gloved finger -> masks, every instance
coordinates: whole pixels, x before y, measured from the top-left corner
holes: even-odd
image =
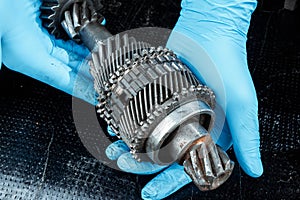
[[[55,82],[48,83],[50,84],[48,85],[52,85],[52,86],[68,93],[89,103],[93,105],[96,105],[97,103],[96,94],[96,90],[95,92],[93,81],[92,81],[79,73],[74,73],[73,71],[70,73],[71,79],[68,86],[63,85],[60,89],[59,85],[58,87]]]
[[[61,39],[55,39],[54,36],[50,36],[52,41],[54,41],[54,46],[56,46],[66,50],[66,51],[71,52],[80,56],[83,58],[87,57],[88,56],[90,52],[84,45],[80,45],[75,42],[72,40],[65,41]]]
[[[159,174],[146,185],[142,190],[141,195],[142,193],[142,198],[146,200],[151,199],[151,200],[162,199],[172,194],[184,186],[191,182],[192,182],[191,178],[186,174],[183,168],[183,166],[181,166],[176,163],[175,163],[165,170]]]
[[[118,140],[111,144],[107,147],[105,152],[107,157],[111,160],[117,160],[122,154],[127,153],[131,150],[129,148],[124,141],[120,140]]]
[[[90,73],[90,67],[88,63],[88,56],[90,53],[87,48],[81,45],[79,45],[72,41],[68,41],[58,40],[54,39],[52,36],[48,36],[52,38],[53,38],[52,43],[52,49],[50,53],[53,57],[63,62],[67,65],[71,67],[74,72],[76,72],[80,73],[91,80],[93,80],[93,78]]]
[[[39,26],[34,32],[37,36],[37,38],[45,38],[44,41],[47,46],[48,51],[51,56],[61,61],[65,64],[71,67],[74,72],[77,73],[77,72],[92,80],[94,80],[93,79],[89,72],[89,67],[87,63],[88,62],[83,62],[87,57],[90,53],[88,49],[83,45],[80,45],[75,42],[71,40],[65,41],[61,39],[56,39],[53,35],[49,34],[47,30],[41,26],[41,20],[37,19]]]
[[[52,46],[52,50],[49,53],[53,58],[58,60],[62,62],[66,65],[70,67],[74,73],[79,73],[92,81],[93,79],[89,71],[90,67],[84,57],[82,57],[72,52],[69,52],[64,49],[60,48],[61,47]]]
[[[226,117],[232,138],[235,153],[240,165],[247,174],[253,177],[258,177],[262,174],[263,170],[260,154],[260,141],[258,119],[258,105],[255,88],[247,65],[246,48],[246,44],[237,36],[233,38],[216,38],[214,42],[202,42],[207,52],[215,57],[214,61],[218,67],[219,73],[223,75],[226,97],[226,113]]]
[[[110,136],[116,136],[116,135],[113,130],[112,130],[110,126],[107,126],[107,131]]]
[[[157,173],[167,167],[168,166],[163,166],[151,163],[152,162],[139,162],[135,159],[132,156],[129,152],[128,153],[122,154],[117,161],[117,164],[121,170],[122,170],[129,173],[144,175]]]
[[[95,105],[95,92],[92,81],[74,71],[68,66],[56,59],[51,56],[46,52],[40,52],[38,56],[32,56],[31,53],[33,52],[24,52],[18,49],[17,50],[13,49],[13,45],[9,46],[5,45],[3,53],[3,61],[5,65],[13,70],[20,72],[33,78],[41,81],[63,91],[82,99],[94,105]],[[17,61],[11,58],[21,58]],[[32,59],[28,58],[31,57]]]
[[[231,37],[223,37],[222,34],[209,32],[209,34],[204,32],[210,27],[202,27],[203,33],[197,35],[192,32],[194,26],[190,25],[189,29],[178,26],[171,36],[171,39],[168,44],[190,68],[197,78],[201,80],[211,88],[212,88],[216,95],[217,101],[225,112],[231,134],[237,158],[242,167],[247,174],[254,177],[260,176],[263,171],[259,149],[259,139],[257,109],[257,101],[253,84],[247,65],[246,49],[246,45],[244,36],[238,34],[232,33]]]
[[[105,26],[107,22],[105,18],[104,18],[102,22],[101,21],[101,25]]]
[[[64,59],[57,59],[50,54],[53,50],[53,43],[47,34],[40,28],[39,23],[34,23],[30,17],[23,19],[23,26],[14,26],[9,31],[4,34],[2,39],[3,59],[4,64],[13,70],[17,71],[41,81],[82,99],[90,103],[95,104],[95,92],[93,86],[93,81],[90,79],[81,75],[78,71],[69,66],[70,58],[67,52],[61,48],[59,52],[66,58]],[[72,65],[77,66],[81,66],[81,62],[75,59]]]
[[[234,150],[240,165],[247,174],[253,177],[259,177],[263,173],[263,169],[261,161],[259,147],[260,143],[260,139],[259,135],[257,113],[257,102],[255,93],[251,94],[240,94],[241,96],[237,97],[236,101],[232,102],[232,105],[229,105],[228,111],[227,113],[229,126],[231,131],[233,142]]]
[[[253,177],[259,177],[263,173],[263,169],[259,151],[260,141],[258,119],[258,106],[256,92],[247,66],[246,47],[244,43],[236,43],[234,38],[224,38],[223,40],[213,44],[207,45],[206,49],[213,52],[217,59],[214,60],[218,66],[223,66],[227,59],[226,67],[220,67],[219,69],[221,74],[223,74],[226,94],[227,94],[226,99],[227,104],[226,107],[226,116],[231,134],[235,153],[240,165],[247,174]],[[228,49],[225,52],[220,49]],[[234,73],[234,76],[229,75]]]

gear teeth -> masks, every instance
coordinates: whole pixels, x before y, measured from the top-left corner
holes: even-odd
[[[132,146],[132,153],[139,159],[139,154],[144,152],[144,144],[155,125],[168,113],[185,102],[198,99],[205,102],[212,107],[214,107],[213,94],[207,87],[201,85],[185,65],[178,60],[175,54],[167,49],[161,47],[157,48],[152,48],[149,44],[138,42],[132,37],[118,35],[107,40],[98,43],[98,50],[92,53],[91,68],[91,73],[95,80],[95,88],[106,96],[108,93],[112,95],[106,100],[102,102],[100,112],[108,124],[114,123],[120,135],[124,136],[123,139],[129,146]],[[106,112],[111,112],[110,118],[104,116]]]
[[[186,173],[190,176],[201,191],[213,190],[218,187],[226,181],[229,177],[233,169],[234,164],[229,158],[227,154],[219,147],[214,144],[210,136],[204,136],[207,138],[201,140],[201,142],[197,144],[198,147],[191,150],[187,156],[187,157],[183,163]]]
[[[101,96],[106,96],[111,93],[112,86],[117,83],[117,79],[123,75],[125,71],[129,69],[129,65],[131,65],[131,60],[138,60],[139,56],[143,50],[150,47],[150,45],[142,42],[138,42],[133,38],[125,34],[124,36],[117,35],[113,37],[109,38],[105,41],[98,42],[98,47],[97,51],[92,52],[92,58],[90,62],[90,69],[91,73],[95,80],[95,88],[98,93],[105,93]],[[132,133],[134,129],[133,130],[131,126],[135,124],[132,111],[128,107],[123,117],[125,117],[120,124],[122,130],[126,130],[122,134]],[[105,112],[112,112],[108,101],[104,101],[100,103],[101,105],[101,109],[99,109],[100,116],[105,116]],[[105,118],[106,122],[109,124],[113,123],[114,119],[112,117],[111,119]],[[122,109],[114,109],[114,112],[118,113],[121,115],[123,111]],[[121,107],[122,102],[118,101],[118,103]],[[117,123],[114,123],[117,129]],[[127,118],[133,120],[128,121]]]
[[[59,14],[60,9],[62,9],[65,4],[66,4],[67,0],[43,0],[40,8],[41,12],[40,18],[42,19],[43,26],[47,28],[50,34],[52,34],[56,37],[65,39],[66,37],[66,35],[62,29],[61,31],[59,20],[60,22],[60,12]]]
[[[127,61],[133,59],[137,55],[141,53],[143,49],[151,47],[146,43],[141,42],[137,42],[134,38],[130,37],[126,34],[121,37],[120,34],[110,38],[109,37],[106,41],[102,41],[98,43],[98,50],[92,53],[92,63],[91,72],[95,79],[96,80],[102,80],[97,82],[97,87],[95,88],[100,88],[105,89],[105,83],[114,82],[109,80],[114,80],[122,74],[128,67],[126,63]]]
[[[99,95],[99,103],[97,112],[113,129],[119,137],[123,136],[124,141],[130,146],[135,154],[143,153],[145,141],[151,131],[160,120],[167,114],[181,105],[188,102],[192,99],[198,99],[205,102],[212,107],[214,107],[214,94],[207,87],[200,85],[198,81],[182,62],[180,62],[172,51],[162,47],[155,48],[146,43],[138,42],[133,38],[125,34],[124,36],[117,35],[106,40],[98,42],[98,49],[92,53],[91,60],[89,61],[91,73],[95,80],[94,86]],[[67,32],[69,36],[74,39],[78,36],[78,31],[80,27],[94,20],[99,20],[100,16],[89,6],[86,1],[64,0],[44,0],[41,9],[41,17],[48,30],[57,37],[61,37],[63,33]],[[62,31],[62,24],[65,30],[66,31]]]
[[[77,38],[79,27],[84,25],[89,22],[98,20],[100,21],[104,19],[101,15],[96,12],[95,7],[99,7],[100,9],[99,1],[83,0],[43,0],[40,8],[41,12],[40,18],[42,19],[43,26],[48,29],[49,33],[53,34],[56,38],[65,39],[72,38],[76,41],[80,41]],[[74,23],[70,24],[66,23],[64,18],[65,12],[70,12],[70,17]],[[81,15],[79,10],[85,10],[86,12]],[[94,6],[90,6],[91,3]],[[71,30],[74,29],[74,31]]]
[[[54,22],[55,18],[55,15],[53,14],[48,17],[49,20],[53,20]]]
[[[91,74],[94,78],[94,87],[98,94],[97,114],[103,118],[116,134],[118,138],[123,140],[129,147],[133,158],[140,162],[145,159],[142,153],[152,153],[165,147],[165,141],[160,140],[156,141],[158,137],[166,140],[177,141],[173,138],[170,138],[168,134],[173,137],[173,133],[177,130],[176,126],[181,125],[183,121],[189,125],[193,119],[199,127],[206,126],[202,129],[209,132],[214,121],[214,115],[210,108],[215,108],[215,96],[212,90],[201,84],[186,66],[176,56],[172,51],[162,47],[155,48],[144,42],[138,42],[132,37],[116,35],[104,41],[101,39],[106,38],[111,34],[98,27],[100,21],[104,19],[101,15],[96,12],[94,2],[90,0],[44,0],[40,9],[42,22],[49,32],[62,39],[66,34],[72,39],[79,42],[81,37],[89,49],[99,48],[93,51],[89,61]],[[175,159],[180,159],[179,163],[183,163],[185,170],[193,180],[196,185],[203,191],[215,189],[228,179],[232,171],[234,164],[223,150],[213,143],[209,134],[203,135],[199,139],[195,139],[196,135],[191,136],[187,134],[191,130],[184,130],[178,137],[177,144],[172,146],[183,147]],[[100,38],[84,37],[92,33],[96,35],[97,31],[102,31],[107,34],[99,34]],[[182,136],[187,136],[187,141],[192,140],[190,146],[184,146]],[[148,155],[154,162],[161,163],[158,158]],[[100,41],[96,44],[90,44],[87,40]],[[176,149],[170,148],[168,153],[177,151]],[[194,130],[199,138],[198,130]],[[207,138],[211,142],[206,142]],[[162,145],[157,147],[158,143]]]

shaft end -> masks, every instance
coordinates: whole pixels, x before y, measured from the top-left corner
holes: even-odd
[[[202,191],[206,191],[213,190],[217,188],[225,182],[230,176],[234,167],[234,162],[230,160],[228,156],[225,151],[224,151],[212,141],[210,135],[206,135],[195,142],[194,144],[185,156],[185,160],[183,162],[184,168],[186,172],[192,179],[196,186]]]

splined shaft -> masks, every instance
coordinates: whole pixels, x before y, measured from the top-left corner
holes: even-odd
[[[187,173],[192,179],[197,186],[198,186],[200,190],[204,191],[211,190],[215,189],[225,182],[231,174],[232,170],[233,170],[234,164],[229,158],[225,152],[218,146],[214,145],[210,135],[208,135],[194,142],[194,146],[190,149],[188,154],[187,154],[183,163],[184,168]]]
[[[112,36],[101,24],[103,17],[98,15],[90,1],[78,0],[68,3],[53,5],[48,0],[43,3],[42,11],[52,10],[56,12],[47,18],[55,21],[51,24],[61,24],[67,34],[73,39],[84,43],[92,52],[90,60],[90,71],[94,79],[94,84],[98,97],[97,111],[117,135],[121,139],[130,147],[133,157],[139,161],[150,161],[162,165],[166,165],[175,162],[181,163],[199,189],[204,191],[214,189],[227,180],[233,169],[234,164],[223,150],[213,142],[209,133],[213,127],[215,118],[213,110],[215,106],[215,96],[212,90],[200,83],[191,72],[186,65],[182,63],[172,51],[162,47],[154,48],[148,43],[137,41],[125,34]],[[55,16],[62,16],[56,20]],[[52,5],[50,9],[47,5]],[[59,30],[56,26],[54,30]]]

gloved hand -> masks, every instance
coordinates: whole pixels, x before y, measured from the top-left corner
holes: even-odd
[[[251,15],[257,4],[256,0],[183,0],[181,15],[168,41],[167,47],[173,50],[185,64],[186,63],[199,80],[214,90],[219,105],[226,114],[226,121],[222,133],[216,143],[226,150],[233,144],[234,150],[239,163],[245,172],[252,177],[259,177],[263,171],[259,149],[260,137],[259,139],[258,114],[258,104],[255,89],[248,69],[246,49],[247,32],[249,27]],[[139,163],[132,159],[128,152],[126,145],[119,141],[108,146],[106,153],[110,159],[118,159],[117,164],[123,171],[139,174],[147,174],[154,173],[166,168],[163,172],[156,177],[145,186],[142,191],[142,198],[147,199],[161,199],[171,194],[192,180],[186,175],[181,166],[175,164],[167,168],[148,163]]]
[[[89,73],[87,65],[80,65],[89,52],[86,48],[78,45],[71,41],[65,42],[61,40],[57,40],[52,36],[50,36],[46,30],[42,28],[39,9],[41,4],[40,0],[6,0],[0,2],[0,63],[4,63],[10,69],[17,71],[55,87],[70,94],[80,98],[90,103],[95,104],[95,92],[93,86],[93,79]]]

